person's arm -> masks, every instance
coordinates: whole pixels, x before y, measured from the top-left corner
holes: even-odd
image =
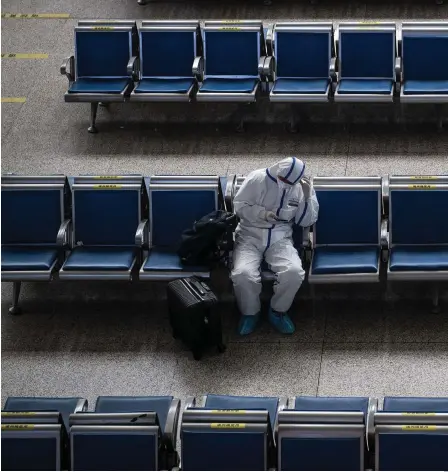
[[[310,227],[318,220],[319,205],[316,194],[314,188],[311,188],[309,197],[304,196],[299,205],[295,220],[296,224],[297,224],[303,227]]]
[[[233,204],[236,215],[241,219],[251,224],[256,224],[266,220],[262,217],[265,212],[265,208],[257,203],[258,198],[261,192],[261,187],[262,183],[259,179],[259,175],[249,175],[245,180],[236,195]]]

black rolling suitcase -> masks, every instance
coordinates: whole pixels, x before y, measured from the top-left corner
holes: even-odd
[[[208,347],[216,346],[219,352],[223,352],[225,349],[222,338],[222,329],[220,313],[215,309],[218,301],[216,296],[210,288],[202,281],[196,277],[190,277],[176,280],[169,283],[167,289],[167,295],[170,317],[170,321],[174,338],[182,340],[192,351],[195,359],[200,360],[204,352]]]

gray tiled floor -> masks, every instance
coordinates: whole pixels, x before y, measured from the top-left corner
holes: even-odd
[[[99,394],[150,394],[173,393],[183,398],[190,394],[215,393],[280,395],[446,395],[448,391],[448,324],[446,313],[430,314],[426,300],[401,302],[396,298],[387,305],[368,299],[328,301],[313,305],[309,299],[298,299],[293,311],[298,331],[290,338],[275,334],[265,319],[256,334],[241,340],[235,333],[238,318],[232,302],[222,306],[228,351],[221,356],[211,355],[199,363],[193,361],[189,353],[171,337],[162,288],[143,284],[55,283],[50,285],[24,284],[22,295],[24,316],[12,318],[6,313],[12,291],[10,285],[2,283],[2,402],[9,395],[84,395],[92,405]],[[100,110],[98,124],[101,132],[94,137],[86,132],[90,108],[85,104],[65,104],[62,98],[68,82],[58,74],[61,60],[73,52],[73,28],[77,18],[246,18],[281,19],[446,18],[446,7],[436,7],[431,0],[380,5],[376,2],[323,2],[314,6],[305,1],[284,1],[263,9],[258,2],[155,2],[143,8],[134,0],[120,1],[101,0],[93,1],[3,0],[3,12],[35,13],[48,12],[70,13],[69,20],[2,20],[2,52],[49,53],[48,60],[2,60],[2,94],[7,97],[27,97],[26,104],[2,103],[2,171],[24,173],[117,173],[245,173],[291,154],[304,157],[312,175],[358,175],[400,173],[440,173],[448,171],[448,136],[418,125],[405,131],[385,125],[351,126],[347,130],[328,124],[309,125],[297,134],[287,133],[282,125],[259,125],[253,120],[245,134],[237,134],[229,127],[216,122],[231,115],[233,107],[117,106]],[[280,107],[270,111],[270,120],[287,119],[288,110]]]

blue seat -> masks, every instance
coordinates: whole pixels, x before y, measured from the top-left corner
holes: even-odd
[[[364,470],[368,462],[368,451],[366,437],[371,433],[368,429],[369,414],[375,412],[377,407],[377,400],[361,397],[296,397],[294,401],[294,410],[286,410],[279,413],[278,428],[278,458],[279,470]],[[339,412],[338,417],[334,416],[334,412]]]
[[[249,94],[253,93],[255,89],[258,85],[258,80],[250,78],[249,79],[231,78],[220,79],[218,78],[209,78],[205,79],[200,89],[201,93],[225,93],[230,94],[234,93]]]
[[[144,228],[146,224],[141,217],[142,208],[143,180],[141,176],[85,176],[75,178],[72,186],[73,202],[73,217],[74,225],[72,238],[73,242],[72,250],[60,272],[60,278],[70,280],[88,279],[107,280],[130,280],[135,266],[141,255],[141,247],[136,239],[140,227]]]
[[[24,248],[11,246],[13,247],[2,247],[1,259],[2,271],[50,271],[58,257],[58,250],[55,248],[24,247]]]
[[[375,414],[375,432],[376,470],[446,470],[448,466],[448,456],[446,452],[448,448],[448,398],[441,398],[385,397],[383,410]]]
[[[444,176],[420,176],[414,177],[390,176],[389,195],[390,210],[389,237],[390,254],[388,272],[388,278],[392,280],[430,280],[448,280],[448,220],[440,215],[440,209],[448,205],[448,178]],[[415,221],[415,214],[424,215],[424,224],[418,225]]]
[[[153,21],[143,21],[142,26],[139,31],[140,47],[140,62],[138,83],[131,96],[131,101],[189,101],[194,95],[197,89],[197,81],[193,74],[194,61],[202,55],[202,42],[198,21]]]
[[[402,29],[402,87],[401,98],[402,102],[430,103],[448,102],[448,28],[445,22],[436,23],[432,22],[427,24],[421,23],[417,25],[413,23],[404,23]]]
[[[270,94],[270,100],[274,102],[315,101],[327,101],[331,87],[332,41],[333,28],[331,23],[305,23],[296,22],[292,23],[276,23],[273,33],[276,64],[276,79]]]
[[[102,270],[119,271],[130,271],[136,255],[136,248],[106,247],[81,247],[74,248],[70,256],[67,260],[64,266],[64,271],[98,271]]]
[[[243,20],[234,24],[216,21],[206,22],[202,30],[202,35],[204,47],[202,83],[195,98],[199,101],[217,101],[250,102],[255,102],[260,82],[260,77],[258,67],[260,57],[266,54],[263,28],[261,21],[249,21]]]
[[[68,57],[61,67],[61,74],[66,75],[69,82],[69,87],[64,97],[66,102],[84,102],[91,103],[91,115],[89,132],[93,133],[97,132],[96,123],[96,117],[99,102],[124,102],[134,87],[134,83],[128,72],[128,65],[136,62],[137,51],[138,47],[135,40],[136,32],[136,23],[131,21],[120,21],[80,20],[75,29],[75,56]]]
[[[439,413],[448,413],[448,397],[385,397],[384,399],[382,412],[406,412]]]
[[[370,398],[366,397],[321,397],[299,396],[295,398],[294,405],[294,409],[300,411],[361,411],[366,417],[368,412]]]
[[[329,85],[329,79],[287,79],[277,79],[272,90],[272,94],[320,94],[324,95],[327,93]]]
[[[69,429],[69,415],[80,411],[85,411],[87,408],[87,401],[80,397],[69,397],[65,398],[49,397],[8,397],[3,408],[3,411],[14,412],[55,411],[60,413],[64,422],[67,432]]]
[[[368,94],[389,95],[393,92],[394,82],[391,80],[383,80],[379,79],[371,80],[367,79],[363,80],[359,79],[341,79],[339,83],[338,92],[340,94]]]
[[[338,69],[339,73],[338,85],[335,94],[335,101],[351,101],[392,102],[396,77],[395,73],[396,49],[396,30],[395,24],[373,24],[341,23],[339,27],[338,56],[339,65]],[[366,56],[370,60],[365,60]]]
[[[282,402],[277,398],[243,397],[235,397],[222,395],[207,395],[204,408],[191,407],[185,410],[182,420],[181,432],[182,444],[182,470],[266,470],[273,465],[272,456],[274,441],[272,428],[275,424],[280,403],[285,406],[286,398]]]
[[[319,247],[315,249],[314,253],[312,269],[314,274],[340,274],[373,273],[378,273],[379,267],[379,250],[378,246],[360,247],[351,247],[347,248],[343,247]]]
[[[272,429],[274,431],[279,405],[279,397],[260,397],[217,395],[208,394],[205,403],[205,408],[214,409],[245,410],[268,410]]]
[[[206,180],[192,176],[169,176],[159,177],[155,176],[146,180],[150,203],[150,249],[140,272],[140,280],[170,280],[195,274],[205,277],[209,276],[209,268],[201,267],[183,266],[176,251],[180,243],[183,231],[191,229],[195,221],[218,209],[219,177],[211,176]],[[175,219],[172,215],[176,215]]]
[[[127,413],[152,411],[157,413],[159,424],[162,431],[165,431],[168,415],[173,403],[174,397],[170,396],[149,396],[143,397],[133,396],[99,396],[96,403],[95,410],[96,413]]]
[[[97,400],[94,413],[79,414],[70,416],[72,457],[71,470],[171,470],[178,465],[178,456],[176,448],[177,427],[180,409],[180,401],[170,396],[148,397],[100,396]]]
[[[379,275],[381,241],[380,234],[381,228],[382,194],[381,177],[370,177],[361,179],[349,177],[337,179],[329,179],[316,177],[313,181],[320,207],[318,220],[313,228],[313,255],[309,279],[309,283],[366,282],[379,282]]]
[[[13,314],[20,312],[18,304],[21,282],[26,281],[50,281],[54,272],[60,267],[68,241],[68,228],[70,223],[66,216],[68,204],[68,186],[67,179],[63,176],[34,176],[2,175],[1,223],[2,255],[1,253],[2,281],[9,281],[14,283],[13,304],[9,312]]]

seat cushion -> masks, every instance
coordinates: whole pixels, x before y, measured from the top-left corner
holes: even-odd
[[[143,271],[178,271],[201,272],[209,272],[210,269],[206,267],[183,266],[179,257],[177,254],[175,249],[167,248],[158,248],[156,247],[151,249],[148,257],[143,267]]]
[[[54,248],[34,247],[36,248],[18,247],[2,247],[1,256],[1,265],[2,271],[49,271],[58,257],[58,250]]]
[[[448,397],[444,398],[440,397],[430,398],[408,397],[384,397],[383,411],[392,412],[419,412],[442,413],[448,413]]]
[[[214,395],[207,395],[205,406],[205,408],[216,409],[224,409],[267,410],[269,413],[271,424],[273,431],[276,420],[279,400],[277,397],[261,397]]]
[[[63,266],[63,270],[70,271],[93,271],[97,270],[106,271],[129,271],[135,258],[136,248],[100,247],[77,247],[72,252]]]
[[[72,85],[68,91],[70,93],[103,93],[118,94],[122,93],[125,89],[130,83],[130,80],[126,78],[78,78]]]
[[[327,93],[329,83],[329,79],[286,79],[278,78],[275,82],[272,92],[275,94],[321,94],[323,95]]]
[[[3,408],[4,411],[17,411],[21,412],[26,411],[58,411],[61,415],[68,432],[69,424],[69,415],[74,412],[80,401],[84,399],[80,397],[57,398],[37,397],[8,397]]]
[[[249,94],[253,92],[258,83],[258,79],[254,79],[248,78],[249,79],[226,78],[224,79],[208,78],[203,83],[199,90],[202,93],[245,93]]]
[[[412,247],[406,246],[408,247],[396,247],[392,248],[390,256],[390,271],[448,271],[448,246],[430,247],[424,247],[418,246]]]
[[[366,416],[368,409],[369,398],[365,397],[297,397],[295,401],[295,410],[304,411],[362,411]]]
[[[406,95],[424,95],[428,94],[429,95],[448,94],[448,80],[442,81],[435,81],[427,80],[429,81],[417,80],[405,80],[403,86],[403,93]]]
[[[312,271],[314,275],[323,274],[351,274],[374,273],[378,272],[379,268],[379,248],[375,246],[351,247],[319,247],[314,250],[314,255],[312,265]]]
[[[158,417],[159,423],[162,431],[165,429],[166,421],[173,397],[171,396],[149,396],[145,397],[119,396],[99,396],[96,403],[95,413],[131,413],[152,412],[156,412]]]
[[[388,95],[392,93],[393,85],[393,80],[377,79],[341,79],[338,86],[337,90],[339,94],[369,94]]]
[[[194,83],[194,79],[190,78],[166,78],[162,79],[154,78],[142,79],[134,91],[136,93],[173,93],[186,94],[190,89]]]

